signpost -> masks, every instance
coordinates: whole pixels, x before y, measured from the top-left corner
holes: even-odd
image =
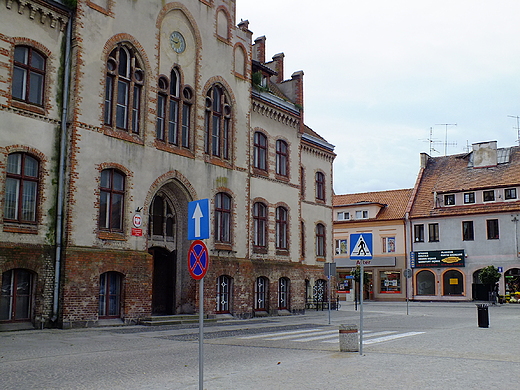
[[[328,301],[329,299],[328,310],[328,323],[330,326],[331,322],[331,314],[332,292],[332,287],[330,282],[331,278],[331,277],[336,275],[336,264],[334,263],[325,263],[324,266],[324,272],[328,279],[329,287],[329,294]]]
[[[350,234],[350,258],[353,260],[365,260],[372,259],[373,248],[372,243],[372,233],[364,233],[360,234]],[[360,345],[359,350],[361,356],[363,353],[363,304],[364,282],[364,261],[360,261],[360,318],[359,341]]]
[[[210,237],[210,222],[209,199],[203,199],[194,201],[188,203],[188,240],[194,240],[190,247],[188,254],[188,269],[192,278],[199,281],[199,390],[203,390],[203,351],[204,325],[203,321],[204,315],[204,277],[209,267],[209,253],[207,248],[202,239],[206,239]]]

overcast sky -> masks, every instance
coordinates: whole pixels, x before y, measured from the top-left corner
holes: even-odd
[[[496,140],[499,147],[518,146],[517,120],[508,116],[520,116],[520,0],[323,0],[319,2],[308,0],[236,0],[237,22],[247,19],[254,39],[265,34],[267,59],[280,52],[285,54],[285,80],[298,70],[304,70],[305,123],[335,146],[334,191],[339,194],[407,188],[413,187],[419,170],[419,156],[421,152],[430,153],[429,128],[433,128],[433,156],[466,152],[466,144]],[[458,124],[452,127],[440,124]],[[446,134],[449,145],[445,148]]]

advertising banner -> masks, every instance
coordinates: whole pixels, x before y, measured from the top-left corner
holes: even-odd
[[[450,250],[428,251],[419,251],[413,252],[412,261],[412,267],[417,268],[449,267],[465,267],[465,254],[463,249],[458,250]]]

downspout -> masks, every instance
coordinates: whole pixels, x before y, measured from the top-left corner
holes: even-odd
[[[68,103],[69,94],[70,66],[70,58],[72,34],[73,14],[74,13],[70,12],[67,26],[65,56],[65,68],[64,70],[62,112],[61,121],[59,165],[58,190],[56,225],[56,238],[55,261],[54,291],[53,298],[53,310],[51,320],[53,322],[57,321],[59,308],[59,296],[61,272],[61,262],[63,235],[64,196],[65,182],[67,131]]]

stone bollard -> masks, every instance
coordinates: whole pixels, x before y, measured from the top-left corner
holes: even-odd
[[[359,351],[359,339],[357,325],[353,324],[347,325],[340,325],[339,329],[339,333],[340,351],[343,352],[355,352]]]

